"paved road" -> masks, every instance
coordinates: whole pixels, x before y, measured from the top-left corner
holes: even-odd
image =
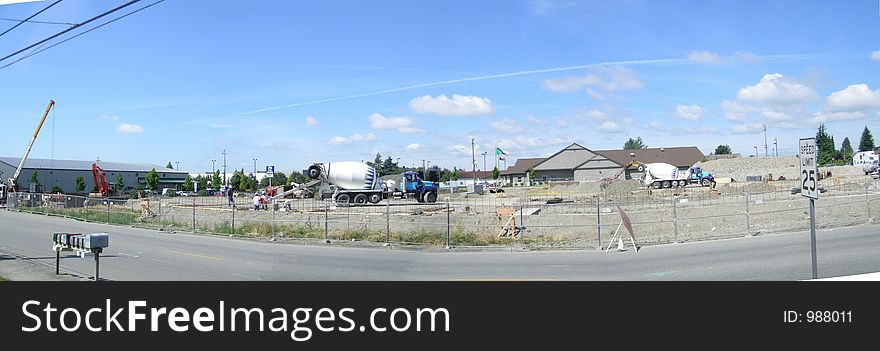
[[[294,245],[185,234],[172,234],[148,230],[98,224],[0,210],[0,275],[14,262],[21,266],[22,260],[10,260],[9,257],[27,257],[45,272],[51,272],[54,256],[50,248],[50,232],[110,232],[110,247],[101,258],[101,277],[111,280],[520,280],[801,280],[810,278],[810,249],[808,232],[768,235],[758,237],[644,247],[640,252],[556,251],[524,252],[435,252],[389,249]],[[866,225],[843,229],[823,230],[818,233],[818,263],[820,278],[876,272],[880,271],[880,225]],[[62,258],[62,269],[75,276],[90,277],[93,271],[93,260],[79,258],[70,254]]]

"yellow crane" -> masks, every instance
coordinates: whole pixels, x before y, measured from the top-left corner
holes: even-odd
[[[11,178],[8,179],[8,184],[12,192],[17,192],[17,180],[20,175],[22,170],[31,150],[34,143],[48,114],[55,104],[54,100],[50,100],[50,102],[47,107],[43,115],[31,140],[30,141],[18,167]]]

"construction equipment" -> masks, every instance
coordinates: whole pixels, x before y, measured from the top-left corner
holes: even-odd
[[[332,199],[338,203],[343,204],[352,203],[356,204],[377,203],[384,199],[395,198],[414,198],[419,202],[435,203],[437,199],[438,185],[434,182],[422,180],[417,173],[408,171],[403,173],[399,184],[392,180],[381,182],[375,169],[364,163],[358,162],[335,162],[333,163],[316,163],[310,166],[306,172],[309,178],[316,180],[320,180],[319,193],[322,199]]]
[[[650,163],[638,166],[638,170],[645,173],[645,177],[643,180],[643,184],[654,189],[666,188],[683,187],[692,183],[698,183],[704,186],[711,186],[714,182],[714,178],[710,173],[702,171],[701,167],[697,166],[690,167],[687,171],[683,172],[677,167],[673,165],[665,163]]]
[[[97,165],[98,164],[93,163],[92,167],[93,183],[98,190],[89,194],[90,197],[109,197],[110,195],[109,187],[106,181],[105,174],[102,168]]]
[[[29,143],[23,156],[21,159],[19,164],[12,177],[7,180],[7,186],[11,192],[18,192],[17,183],[18,177],[19,177],[35,141],[48,114],[54,105],[55,104],[54,100],[50,100],[50,102],[47,107],[42,117],[32,138]]]

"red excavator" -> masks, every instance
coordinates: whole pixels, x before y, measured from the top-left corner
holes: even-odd
[[[98,191],[94,193],[90,193],[90,196],[95,197],[110,197],[110,192],[108,184],[106,181],[105,176],[103,169],[96,164],[93,163],[92,167],[93,181]]]

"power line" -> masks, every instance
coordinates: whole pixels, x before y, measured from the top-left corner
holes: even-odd
[[[93,17],[86,21],[71,27],[67,29],[42,40],[27,47],[17,51],[2,58],[0,58],[0,62],[4,61],[25,51],[44,43],[57,37],[67,33],[75,29],[99,19],[117,11],[133,4],[141,0],[131,0],[131,1],[105,12],[97,16]]]
[[[2,33],[0,33],[0,36],[2,36],[13,30],[22,24],[35,17],[41,13],[45,11],[59,3],[64,0],[58,0],[53,3],[42,9],[24,20],[22,20],[18,23],[12,27],[8,29]]]
[[[148,5],[142,7],[118,17],[83,32],[77,34],[71,37],[34,52],[28,54],[10,63],[0,67],[0,71],[1,70],[33,56],[47,50],[83,35],[119,20],[141,11],[165,1],[166,0],[159,0]]]
[[[24,20],[8,18],[0,18],[0,21],[23,22],[21,23],[45,24],[54,25],[64,25],[71,26],[78,25],[75,23],[62,22],[42,21]]]

